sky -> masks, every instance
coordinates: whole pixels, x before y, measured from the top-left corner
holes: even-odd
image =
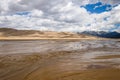
[[[36,30],[40,30],[59,31],[68,31],[73,32],[92,31],[115,31],[120,32],[120,0],[0,0],[0,28],[8,28],[23,29],[27,30],[31,29]]]

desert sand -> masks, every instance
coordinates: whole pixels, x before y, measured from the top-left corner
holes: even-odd
[[[80,34],[69,32],[61,32],[49,31],[45,31],[31,30],[19,30],[8,28],[0,28],[0,40],[34,40],[49,39],[54,39],[52,40],[61,39],[99,39],[96,37],[88,35]]]
[[[27,30],[19,30],[7,28],[1,28],[0,31],[0,80],[119,80],[120,78],[120,50],[120,41],[118,40],[112,40],[94,37],[92,36],[74,33],[66,32],[43,31]]]
[[[119,41],[107,40],[109,41],[99,40],[58,40],[60,41],[52,40],[48,40],[28,41],[17,41],[13,40],[15,41],[0,41],[0,80],[120,80],[120,43]]]

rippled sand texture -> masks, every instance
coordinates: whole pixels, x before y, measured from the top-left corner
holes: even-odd
[[[119,41],[109,40],[104,41],[98,40],[79,40],[60,40],[53,40],[55,41],[49,40],[42,40],[38,41],[0,41],[0,80],[120,80],[120,43]]]

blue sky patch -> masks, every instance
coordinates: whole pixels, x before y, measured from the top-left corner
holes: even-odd
[[[120,23],[118,23],[114,25],[118,28],[119,26],[120,28]]]
[[[15,14],[20,15],[27,15],[31,12],[18,12]]]
[[[92,4],[88,4],[84,6],[81,7],[83,7],[88,11],[91,13],[99,13],[97,14],[104,12],[112,10],[112,6],[109,4],[104,4],[101,2],[97,2],[99,3]]]

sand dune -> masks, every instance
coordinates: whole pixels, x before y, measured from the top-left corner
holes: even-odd
[[[19,30],[8,28],[0,28],[0,39],[9,39],[7,40],[12,39],[96,39],[96,37],[86,35],[82,34],[80,34],[69,32],[61,32],[49,31],[45,31],[31,30]]]

